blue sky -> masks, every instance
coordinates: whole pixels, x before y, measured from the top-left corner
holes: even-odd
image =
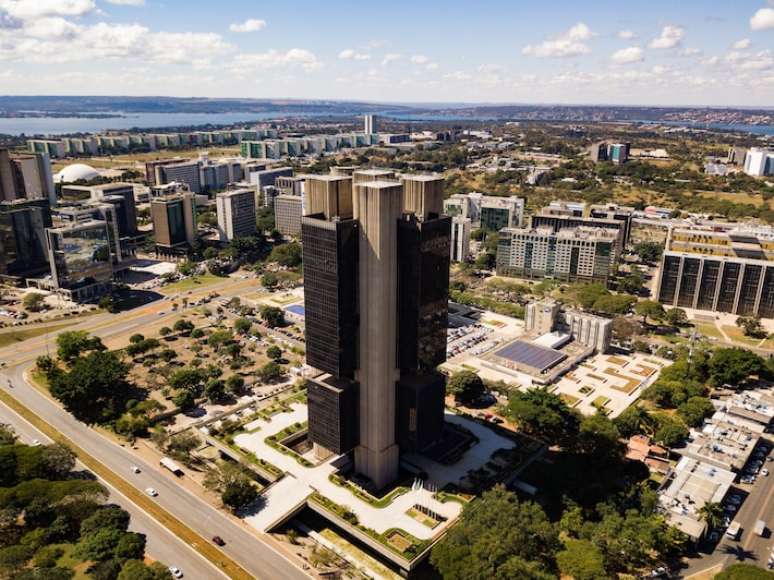
[[[99,94],[328,99],[348,99],[401,102],[479,102],[774,106],[774,0],[699,1],[695,0],[608,1],[558,0],[551,2],[422,0],[385,2],[338,0],[317,1],[177,0],[0,0],[0,94]]]

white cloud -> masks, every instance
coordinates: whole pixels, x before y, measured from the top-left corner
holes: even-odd
[[[764,50],[752,55],[748,55],[743,58],[739,59],[739,68],[743,70],[766,70],[774,67],[774,58],[769,50]]]
[[[436,70],[440,67],[439,66],[438,64],[434,62],[430,62],[425,66],[426,70]]]
[[[430,59],[426,56],[421,54],[416,54],[418,55],[414,55],[409,59],[412,63],[420,65],[424,65],[428,63]]]
[[[368,60],[371,58],[370,54],[357,52],[356,50],[352,49],[343,49],[338,55],[339,60],[357,60],[361,61]]]
[[[633,31],[629,30],[622,30],[617,33],[618,38],[624,40],[632,40],[636,38],[637,38],[637,34]]]
[[[760,8],[750,19],[750,28],[753,30],[765,30],[774,28],[774,9],[770,8]]]
[[[49,16],[81,16],[89,13],[97,9],[94,0],[0,0],[0,10],[7,12],[10,16],[24,20]]]
[[[640,62],[644,59],[644,54],[642,48],[635,46],[624,48],[613,53],[609,60],[616,64],[630,64]]]
[[[717,65],[720,61],[720,57],[716,56],[712,56],[705,59],[701,61],[701,64],[708,66],[713,66]]]
[[[83,28],[69,21],[59,17],[48,17],[46,18],[34,19],[25,24],[24,29],[25,35],[32,37],[43,39],[58,39],[73,38],[82,32]]]
[[[693,47],[687,47],[681,50],[677,53],[681,56],[689,57],[701,55],[703,51],[701,49]]]
[[[114,5],[135,6],[144,6],[146,0],[105,0],[110,4]]]
[[[462,71],[454,71],[454,72],[443,75],[444,79],[456,81],[469,81],[472,77],[471,75]]]
[[[677,47],[682,41],[685,35],[684,29],[678,26],[670,25],[665,25],[662,30],[660,36],[652,40],[648,47],[655,49],[669,49]]]
[[[234,68],[238,68],[258,69],[291,68],[299,67],[308,72],[318,70],[323,66],[315,54],[305,49],[294,48],[284,52],[282,51],[272,50],[262,53],[246,53],[238,54],[234,60]]]
[[[477,67],[477,72],[484,74],[495,74],[500,73],[503,69],[502,65],[496,64],[482,64]]]
[[[732,44],[732,49],[737,50],[746,50],[751,46],[751,42],[749,38],[744,38],[739,40]]]
[[[591,50],[585,42],[596,36],[585,23],[580,22],[575,25],[554,38],[548,39],[537,45],[527,45],[522,50],[522,54],[544,58],[567,57],[579,56],[590,52]]]
[[[240,23],[232,23],[229,27],[229,31],[237,33],[243,33],[256,32],[264,29],[267,25],[266,21],[261,19],[254,19],[252,18]]]
[[[393,62],[400,60],[402,57],[402,55],[397,53],[387,53],[383,58],[381,62],[382,66],[385,66]]]

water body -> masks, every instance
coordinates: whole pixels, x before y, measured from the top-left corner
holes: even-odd
[[[0,134],[18,135],[22,134],[29,135],[45,134],[56,135],[75,133],[95,133],[110,130],[125,130],[135,128],[145,129],[152,128],[211,125],[226,125],[243,122],[256,122],[287,117],[282,112],[250,113],[234,112],[236,113],[121,113],[122,117],[98,118],[70,117],[0,118]],[[293,116],[302,116],[294,113]]]
[[[774,125],[759,125],[737,124],[707,123],[692,123],[681,121],[641,121],[645,124],[664,125],[679,127],[684,127],[694,129],[715,130],[735,132],[741,132],[759,135],[769,135],[774,136]]]

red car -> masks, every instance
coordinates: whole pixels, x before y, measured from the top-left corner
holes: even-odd
[[[219,536],[214,536],[212,539],[213,543],[214,543],[219,546],[223,546],[225,545],[225,541]]]

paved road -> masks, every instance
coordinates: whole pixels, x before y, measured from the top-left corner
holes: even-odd
[[[75,442],[84,450],[119,475],[126,474],[125,479],[140,490],[153,486],[159,493],[157,500],[162,507],[207,539],[215,535],[221,536],[228,543],[222,550],[257,578],[299,580],[306,579],[310,576],[267,542],[259,537],[243,523],[238,523],[178,485],[173,475],[162,472],[158,466],[148,464],[137,456],[78,421],[56,404],[24,381],[23,371],[29,369],[36,358],[49,350],[54,353],[55,332],[48,336],[35,338],[0,350],[0,359],[9,365],[0,371],[0,386],[38,416],[44,419],[54,428]],[[169,316],[169,301],[153,303],[136,310],[117,315],[99,314],[73,325],[72,329],[84,329],[104,339],[121,334],[140,331],[152,321],[157,321]],[[221,295],[238,295],[242,290],[236,282]],[[142,473],[136,476],[129,471],[132,464],[141,467]],[[206,293],[216,288],[211,285],[201,292]],[[158,311],[166,311],[166,317],[159,316]],[[9,379],[13,380],[13,387],[8,386]]]
[[[181,569],[187,578],[194,580],[220,580],[227,577],[189,546],[183,542],[127,498],[104,482],[100,480],[110,491],[109,502],[118,504],[131,514],[130,530],[146,535],[146,551],[151,557],[168,565],[173,565]],[[21,441],[29,445],[34,439],[46,444],[51,442],[49,438],[5,405],[0,402],[0,423],[11,425]],[[85,469],[83,465],[78,464],[79,469]]]
[[[742,529],[739,540],[732,540],[724,536],[712,553],[690,561],[687,569],[683,571],[683,576],[687,577],[720,565],[726,567],[736,563],[742,562],[762,567],[766,566],[774,541],[771,534],[762,538],[756,535],[753,530],[756,521],[760,519],[765,521],[770,529],[774,529],[774,473],[767,477],[759,475],[754,485],[736,485],[739,490],[746,496],[739,510],[733,519],[739,522]],[[773,472],[774,462],[767,462],[765,466]],[[771,445],[771,440],[763,439]]]

